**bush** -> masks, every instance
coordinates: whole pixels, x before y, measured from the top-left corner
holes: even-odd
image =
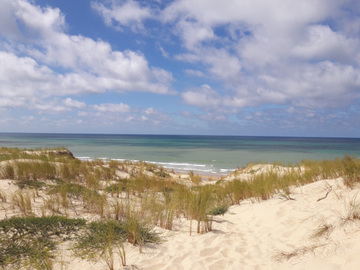
[[[211,215],[215,216],[218,215],[224,215],[228,210],[229,206],[227,205],[220,205],[222,206],[217,206],[211,209],[208,214]]]
[[[9,266],[17,268],[24,268],[28,267],[32,269],[52,269],[52,261],[55,257],[55,253],[58,242],[62,241],[65,239],[70,239],[70,236],[80,228],[85,225],[85,220],[81,219],[70,219],[58,216],[50,217],[27,217],[23,218],[15,217],[8,219],[0,220],[0,266],[4,268]]]
[[[121,259],[121,263],[124,267],[126,264],[126,258],[125,249],[123,244],[126,240],[133,244],[139,244],[141,250],[141,248],[143,243],[159,243],[161,240],[158,234],[152,231],[149,227],[135,219],[132,218],[122,222],[112,220],[91,222],[87,227],[85,232],[82,236],[77,238],[72,250],[75,255],[76,256],[96,262],[100,259],[103,260],[109,269],[114,269],[114,254],[118,254]]]

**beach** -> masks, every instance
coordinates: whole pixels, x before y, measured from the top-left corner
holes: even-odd
[[[323,138],[301,137],[277,137],[255,136],[207,136],[185,135],[138,135],[96,134],[67,134],[45,133],[0,133],[0,147],[37,148],[45,148],[64,147],[68,149],[78,158],[82,160],[92,160],[96,159],[107,160],[130,161],[135,162],[140,160],[160,166],[170,170],[190,172],[191,171],[205,175],[227,175],[239,168],[245,167],[250,163],[271,163],[278,162],[285,165],[298,163],[304,160],[317,160],[341,158],[345,155],[360,157],[360,138]]]
[[[111,241],[113,248],[97,250],[93,257],[89,256],[88,246],[84,246],[74,254],[74,243],[81,244],[81,239],[64,237],[56,243],[57,249],[50,252],[47,260],[33,262],[17,254],[12,254],[20,266],[41,269],[45,265],[51,269],[322,269],[356,270],[360,268],[360,199],[358,195],[360,184],[360,160],[347,157],[341,160],[305,163],[300,167],[286,167],[275,164],[254,164],[230,174],[212,179],[189,172],[174,173],[147,163],[84,161],[75,160],[70,151],[60,149],[29,151],[9,149],[2,149],[0,192],[1,203],[0,214],[0,232],[4,233],[6,221],[17,218],[13,225],[31,218],[38,222],[47,217],[51,220],[59,215],[73,223],[79,217],[91,227],[80,227],[80,234],[86,235],[93,224],[106,224],[122,224],[134,219],[149,232],[145,238],[124,238],[121,243]],[[68,170],[73,164],[82,169],[70,175]],[[33,168],[23,174],[24,163]],[[226,210],[215,214],[213,206],[217,208]],[[45,167],[48,180],[41,176]],[[12,172],[10,168],[14,168],[13,179],[8,177]],[[98,180],[91,177],[92,173],[98,174]],[[13,264],[5,261],[5,269]],[[18,159],[9,159],[11,152]],[[144,239],[150,235],[158,238]],[[7,233],[1,237],[13,237]],[[205,213],[199,214],[203,206]],[[192,202],[198,201],[192,209]],[[193,196],[190,202],[187,196]]]

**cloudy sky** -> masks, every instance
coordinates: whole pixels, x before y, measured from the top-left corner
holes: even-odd
[[[135,134],[196,134],[360,137],[360,1],[354,0],[116,0],[0,0],[0,132],[130,133]]]

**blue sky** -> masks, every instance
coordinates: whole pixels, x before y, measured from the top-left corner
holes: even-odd
[[[35,132],[169,134],[256,135],[360,137],[360,2],[355,0],[226,0],[150,0],[146,1],[130,0],[0,0],[0,132]]]

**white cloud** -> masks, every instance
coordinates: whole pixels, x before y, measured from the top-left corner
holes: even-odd
[[[6,43],[0,43],[1,58],[6,58],[1,67],[3,76],[10,74],[7,78],[9,88],[14,89],[14,83],[9,83],[11,78],[22,83],[23,94],[26,88],[29,94],[45,91],[47,95],[64,95],[84,93],[100,93],[106,90],[121,92],[130,91],[140,91],[164,94],[171,93],[171,83],[173,79],[171,73],[157,67],[150,67],[144,55],[138,52],[127,50],[123,52],[112,50],[110,44],[101,40],[95,40],[79,35],[69,35],[64,32],[66,25],[64,15],[57,8],[41,8],[26,1],[14,0],[16,1],[5,0],[5,10],[12,15],[2,19],[14,28],[11,36],[7,30],[0,28],[0,36],[12,41],[11,52],[7,51],[8,47]],[[59,67],[69,71],[65,73],[56,73],[55,70]],[[15,67],[20,67],[19,71]]]
[[[121,31],[121,26],[131,26],[135,30],[139,28],[143,28],[142,21],[148,18],[152,17],[151,11],[149,8],[140,6],[138,2],[130,0],[118,1],[112,1],[110,7],[106,6],[102,3],[96,2],[91,3],[93,9],[100,13],[103,18],[106,25],[109,26],[113,26]]]
[[[193,29],[182,28],[181,36],[188,51],[178,55],[176,59],[193,63],[202,63],[213,79],[221,82],[223,87],[217,87],[210,90],[195,89],[182,93],[185,103],[204,108],[212,107],[221,110],[225,107],[250,107],[271,104],[279,105],[288,104],[292,106],[322,109],[339,107],[343,108],[359,99],[360,49],[360,39],[355,30],[359,20],[354,14],[359,14],[360,9],[353,9],[353,14],[340,21],[338,17],[344,17],[342,6],[352,9],[352,1],[328,1],[322,0],[289,2],[284,0],[268,1],[259,0],[229,1],[221,4],[217,1],[189,0],[176,0],[164,10],[164,21],[173,23],[177,27],[181,27],[184,21],[191,21],[191,25],[200,25],[214,34],[211,38],[212,42],[207,42],[210,36],[197,35],[196,46],[187,46],[194,43],[192,35]],[[227,34],[216,34],[219,28]]]
[[[87,105],[83,102],[76,100],[74,100],[70,98],[66,98],[63,102],[66,106],[73,108],[82,109],[80,108],[85,108],[86,106]]]
[[[207,85],[203,85],[201,88],[197,89],[190,90],[183,93],[182,92],[182,97],[186,103],[191,105],[208,108],[209,107],[218,107],[221,102],[221,98],[216,91],[214,91],[211,87]]]
[[[169,52],[166,51],[159,42],[156,42],[156,44],[161,53],[164,58],[169,58],[170,56]]]
[[[299,45],[295,45],[292,51],[294,55],[305,59],[328,60],[333,60],[341,62],[352,62],[355,56],[359,54],[357,50],[359,47],[359,40],[351,38],[346,38],[343,34],[334,32],[328,25],[315,25],[313,26],[309,26],[306,30],[305,40],[299,43]]]
[[[94,0],[91,7],[102,16],[106,25],[121,30],[132,30],[137,35],[145,35],[146,39],[138,46],[146,46],[149,39],[156,37],[155,45],[164,58],[158,61],[170,67],[176,61],[182,61],[180,68],[173,69],[181,79],[180,69],[187,75],[183,81],[174,85],[187,87],[180,96],[185,103],[202,109],[204,115],[197,115],[197,119],[225,121],[229,115],[257,107],[242,117],[262,123],[267,114],[277,120],[291,113],[293,122],[301,117],[299,111],[308,119],[315,119],[318,114],[325,124],[326,120],[325,112],[336,108],[341,110],[359,102],[360,76],[360,4],[354,0],[307,0],[299,1],[279,0],[230,0],[226,1],[210,0],[141,1],[135,0],[116,0],[102,1]],[[57,8],[41,8],[29,0],[0,0],[0,108],[26,108],[44,113],[50,111],[72,113],[77,110],[79,117],[97,117],[100,124],[106,114],[115,114],[108,124],[119,122],[119,113],[131,122],[146,120],[149,125],[169,120],[169,116],[154,108],[134,110],[124,103],[115,104],[110,103],[87,106],[85,102],[74,99],[83,94],[136,91],[164,94],[175,93],[172,89],[173,78],[171,72],[152,66],[141,52],[132,50],[117,51],[106,41],[68,33],[65,15]],[[261,110],[262,106],[279,108],[277,112],[270,110]],[[334,119],[339,119],[339,113],[333,112]],[[292,125],[283,120],[283,127]]]
[[[54,114],[61,112],[65,112],[70,110],[69,108],[65,106],[59,105],[57,103],[53,102],[47,102],[45,103],[39,103],[35,105],[35,107],[40,113],[44,112],[51,113],[56,113]]]
[[[22,0],[1,0],[0,23],[0,104],[1,109],[17,108],[28,109],[43,114],[69,113],[74,110],[85,109],[86,103],[71,98],[72,95],[79,95],[89,93],[99,94],[108,91],[120,92],[135,91],[150,92],[160,94],[167,94],[175,92],[171,89],[172,74],[160,68],[150,66],[144,55],[140,52],[135,52],[130,50],[120,51],[113,50],[110,44],[100,39],[96,40],[80,35],[70,35],[65,32],[67,28],[65,17],[58,8],[48,7],[44,8],[34,5],[32,1]],[[122,113],[127,112],[131,109],[125,104],[102,104],[96,107],[97,112]],[[136,4],[130,1],[129,5]]]
[[[202,42],[213,39],[214,35],[213,31],[211,27],[202,25],[198,23],[196,23],[192,21],[181,20],[181,21],[177,23],[177,27],[178,31],[182,37],[184,42],[184,45],[187,49],[192,50],[196,49],[199,45]]]
[[[104,103],[106,104],[94,105],[94,109],[99,112],[104,113],[125,113],[130,111],[130,107],[127,105],[122,103],[116,104],[108,103]]]
[[[360,13],[359,4],[351,0],[335,0],[330,2],[326,0],[307,0],[301,1],[275,0],[270,2],[265,0],[230,0],[225,3],[214,0],[177,0],[165,5],[163,9],[136,5],[136,7],[147,11],[147,16],[140,17],[134,16],[139,24],[152,19],[172,28],[173,33],[179,36],[186,51],[175,56],[175,59],[195,64],[203,64],[205,70],[186,69],[186,73],[212,79],[222,83],[222,87],[207,89],[203,88],[186,91],[181,96],[187,104],[205,108],[218,106],[233,107],[241,107],[260,106],[264,104],[283,104],[288,103],[294,106],[326,108],[335,106],[342,107],[359,98],[357,92],[360,69],[360,41],[357,30],[360,24],[356,14]],[[127,10],[123,1],[121,5],[109,7],[113,11]],[[108,16],[120,24],[127,25],[113,16]],[[343,16],[352,9],[350,16]],[[218,34],[218,29],[224,34]],[[160,15],[155,18],[155,13]],[[136,4],[132,1],[127,3]]]
[[[159,124],[171,121],[170,117],[168,115],[161,112],[157,110],[152,107],[149,108],[144,110],[143,113],[146,115],[142,115],[141,118],[142,121],[150,122],[156,125],[160,125]]]
[[[20,91],[23,95],[32,96],[37,90],[34,86],[38,87],[41,83],[42,87],[38,90],[44,91],[48,90],[46,83],[48,81],[55,78],[52,72],[48,67],[39,65],[38,63],[31,58],[27,57],[18,57],[12,53],[8,53],[0,51],[0,81],[2,86],[1,90],[1,94],[7,96],[17,96]],[[9,84],[11,84],[11,88]]]

